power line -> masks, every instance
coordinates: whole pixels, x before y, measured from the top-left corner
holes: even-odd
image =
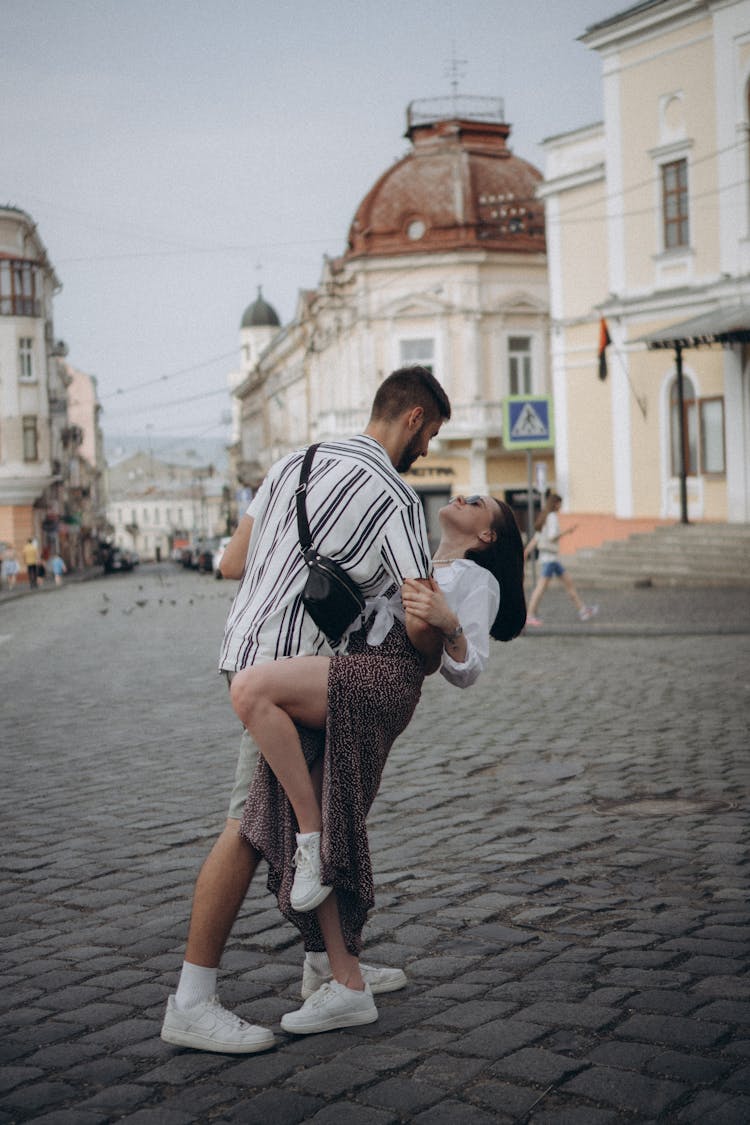
[[[294,247],[300,247],[320,245],[329,245],[341,236],[335,238],[321,238],[272,243],[263,243],[224,245],[209,247],[187,247],[179,249],[150,250],[146,251],[128,251],[117,253],[77,257],[56,258],[56,264],[60,266],[73,264],[140,259],[164,258],[182,256],[233,253],[252,253]]]
[[[131,408],[126,409],[129,417],[135,414],[140,414],[146,412],[153,412],[164,409],[168,409],[188,403],[219,395],[229,396],[229,388],[223,387],[179,399],[175,399],[158,403],[150,403],[141,407]],[[118,417],[117,412],[109,417]]]
[[[119,388],[113,392],[100,396],[100,401],[103,402],[109,399],[122,396],[177,377],[197,371],[218,362],[237,356],[238,348],[234,348],[230,351],[176,371],[162,375],[125,389]]]

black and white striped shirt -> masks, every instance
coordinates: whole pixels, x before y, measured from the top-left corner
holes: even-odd
[[[366,597],[376,597],[408,578],[427,578],[432,570],[423,509],[415,492],[398,475],[383,447],[372,437],[361,435],[338,442],[325,442],[316,452],[305,496],[313,544],[320,553],[337,561],[357,583]],[[220,670],[236,671],[252,663],[304,654],[331,654],[327,640],[304,609],[301,597],[308,573],[299,546],[295,499],[304,449],[288,455],[272,467],[247,511],[254,522],[245,572],[228,617],[219,661]]]

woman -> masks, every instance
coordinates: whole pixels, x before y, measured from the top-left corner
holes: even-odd
[[[240,834],[269,861],[268,887],[278,896],[280,909],[302,932],[308,952],[327,950],[334,979],[349,989],[363,990],[358,958],[363,924],[375,899],[365,820],[377,792],[389,749],[410,720],[419,699],[425,669],[421,658],[406,637],[410,618],[429,623],[442,637],[441,674],[462,688],[476,680],[489,659],[488,635],[505,642],[520,634],[525,622],[522,541],[510,507],[488,496],[458,497],[440,511],[441,539],[434,561],[435,575],[432,585],[407,580],[400,596],[368,604],[368,627],[350,636],[346,655],[306,656],[248,667],[234,676],[231,691],[234,708],[258,745],[261,755],[245,808]],[[298,1032],[293,1019],[301,1013],[289,1013],[282,1026]]]
[[[540,627],[543,623],[537,616],[537,611],[542,598],[553,578],[560,577],[567,593],[577,610],[580,621],[587,621],[598,613],[598,606],[588,606],[584,604],[577,591],[571,577],[559,561],[559,540],[564,536],[572,533],[576,527],[571,527],[561,531],[557,514],[562,504],[562,498],[556,493],[548,491],[545,499],[545,503],[535,522],[535,534],[525,548],[524,557],[528,557],[534,548],[538,547],[541,575],[532,594],[528,609],[527,626]]]

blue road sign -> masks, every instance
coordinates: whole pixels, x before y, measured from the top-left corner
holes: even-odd
[[[519,396],[508,396],[504,401],[503,422],[503,442],[506,449],[515,449],[552,448],[554,444],[553,413],[551,396]]]

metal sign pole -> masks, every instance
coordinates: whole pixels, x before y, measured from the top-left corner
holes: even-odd
[[[534,509],[533,476],[532,450],[527,448],[527,544],[534,535]],[[532,576],[532,583],[536,585],[536,565],[535,552],[531,552]]]

